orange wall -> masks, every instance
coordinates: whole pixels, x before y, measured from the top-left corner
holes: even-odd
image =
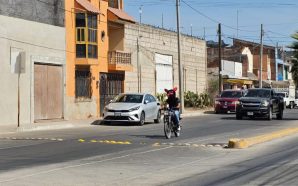
[[[104,1],[94,0],[89,1],[102,12],[98,17],[98,60],[90,59],[76,59],[76,53],[75,19],[75,9],[80,9],[84,8],[77,4],[75,0],[65,0],[65,17],[66,39],[66,51],[67,49],[66,58],[66,96],[71,97],[75,97],[75,64],[90,64],[90,67],[92,75],[92,95],[96,100],[98,106],[97,108],[99,113],[99,80],[99,72],[108,72],[108,49],[109,43],[107,25],[107,14],[108,2]],[[101,36],[101,32],[105,32],[105,38],[102,42]]]

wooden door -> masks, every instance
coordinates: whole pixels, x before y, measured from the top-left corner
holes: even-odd
[[[61,66],[49,65],[35,64],[34,67],[34,106],[35,120],[58,119],[63,117],[63,95],[62,68]]]

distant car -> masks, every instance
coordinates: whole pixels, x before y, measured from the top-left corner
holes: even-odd
[[[276,114],[277,119],[281,120],[282,118],[283,120],[284,101],[282,97],[277,95],[273,89],[259,88],[255,88],[257,89],[249,89],[246,95],[243,97],[239,99],[239,103],[237,106],[236,115],[236,119],[241,120],[244,116],[248,116],[250,118],[258,117],[262,117],[265,116],[268,120],[272,120],[272,114]]]
[[[290,95],[286,92],[276,92],[277,95],[283,97],[284,99],[285,107],[292,109],[296,106],[296,104],[295,97],[288,96]]]
[[[239,101],[239,98],[243,96],[244,96],[246,91],[241,89],[242,90],[226,90],[222,91],[221,95],[215,99],[214,108],[214,112],[217,113],[221,113],[236,112],[236,107]]]
[[[114,98],[104,109],[103,118],[103,122],[131,122],[137,123],[140,125],[144,125],[145,122],[149,121],[153,121],[156,123],[160,123],[161,117],[160,104],[154,96],[150,94],[134,94],[128,93],[130,94],[121,94]]]

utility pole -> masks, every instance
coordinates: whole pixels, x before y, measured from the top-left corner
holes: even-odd
[[[239,18],[238,20],[239,14],[239,10],[237,10],[237,40],[238,38],[238,34],[239,28],[238,30],[239,26],[238,24],[239,22]]]
[[[190,27],[191,25],[191,38],[193,35],[193,25],[191,23]]]
[[[205,41],[206,35],[206,28],[204,26],[204,31],[203,38]]]
[[[141,91],[141,79],[140,64],[140,48],[139,44],[140,34],[140,29],[142,18],[142,4],[139,8],[139,15],[140,13],[139,20],[138,32],[137,41],[137,71],[138,87],[138,93],[142,92]]]
[[[163,12],[162,15],[162,28],[164,28],[164,21]]]
[[[180,0],[176,0],[176,6],[177,24],[177,30],[178,48],[178,66],[179,72],[178,70],[179,82],[179,90],[180,104],[180,113],[182,114],[184,111],[184,94],[183,90],[184,90],[183,86],[182,67],[181,59],[180,40],[180,16],[179,14]]]
[[[263,37],[264,33],[263,28],[263,24],[261,24],[261,30],[260,45],[260,71],[259,76],[260,74],[259,81],[259,88],[263,88],[262,83],[262,70],[263,66],[262,68],[263,64]]]
[[[221,31],[221,23],[219,23],[218,28],[218,48],[219,52],[218,50],[219,58],[219,94],[221,93],[222,89],[222,54],[221,56],[222,45],[221,34],[222,36]]]

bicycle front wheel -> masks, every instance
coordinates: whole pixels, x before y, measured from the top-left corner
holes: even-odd
[[[169,139],[171,138],[172,130],[170,122],[168,120],[164,122],[164,130],[165,136],[168,140]]]

